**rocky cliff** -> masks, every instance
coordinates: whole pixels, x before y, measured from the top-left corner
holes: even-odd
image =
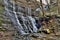
[[[13,26],[14,26],[10,20],[4,13],[4,7],[1,3],[3,2],[1,0],[0,3],[1,4],[0,7],[0,40],[22,40],[23,38],[22,39],[16,30]],[[31,37],[31,39],[36,40],[60,40],[60,23],[60,19],[57,19],[59,22],[58,21],[59,26],[58,24],[58,29],[59,31],[55,33],[57,34],[56,35],[52,33],[50,34],[38,33],[35,34],[40,35],[38,38],[34,37]],[[26,0],[15,0],[18,5],[21,6],[19,5],[26,7],[32,7],[30,8],[35,9],[37,6],[38,5],[40,4],[34,0],[28,0],[30,1]],[[42,35],[43,35],[43,36],[42,37]]]

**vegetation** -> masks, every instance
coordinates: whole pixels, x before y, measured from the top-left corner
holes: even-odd
[[[0,25],[2,25],[3,20],[2,16],[3,18],[3,11],[4,9],[2,5],[2,2],[0,0],[0,5],[1,3],[0,8]]]
[[[0,33],[2,30],[3,32],[6,31],[3,27],[2,25],[4,22],[5,19],[3,19],[4,14],[3,16],[4,8],[2,4],[2,0],[0,2],[1,5],[0,5]],[[41,40],[45,40],[45,38],[46,38],[46,40],[54,40],[54,37],[56,37],[57,38],[57,40],[59,40],[58,37],[55,36],[55,35],[52,36],[52,35],[48,34],[47,35],[45,34],[43,36],[47,36],[45,38],[35,38],[34,37],[32,38],[33,40],[37,39],[38,40],[39,39],[40,40],[41,39]],[[57,10],[59,10],[57,9],[57,6],[53,5],[50,6],[50,10],[49,13],[53,12],[56,13]],[[10,25],[10,22],[8,22],[8,20],[7,21],[5,21],[7,24],[6,24],[7,26],[4,26],[4,27],[7,27],[7,29],[10,29],[10,26],[12,31],[12,28],[13,26]],[[38,4],[35,2],[34,3],[36,3],[35,5],[33,4],[33,2],[31,3],[31,6],[32,4],[34,5],[34,7]],[[23,0],[24,1],[24,4],[22,5],[22,3],[20,4],[23,6],[25,5],[25,1]],[[12,33],[11,31],[7,30]],[[17,37],[19,38],[20,36]],[[46,13],[48,13],[48,11]],[[13,33],[14,35],[15,33]],[[29,2],[27,4],[29,3],[30,4]],[[59,36],[60,36],[60,33]],[[18,3],[18,2],[17,3]],[[19,5],[19,4],[18,4]],[[28,5],[27,5],[28,6]],[[33,8],[34,9],[34,8]],[[40,15],[39,15],[40,16]],[[9,25],[8,24],[9,24]],[[9,27],[9,28],[8,27]],[[14,30],[15,31],[15,30]],[[7,33],[7,32],[6,33]],[[17,32],[16,32],[17,33]],[[9,34],[10,35],[10,34]],[[54,37],[53,36],[54,36]],[[13,38],[13,37],[12,37]],[[51,38],[50,38],[51,37]],[[59,37],[60,38],[60,37]],[[5,39],[4,40],[5,40]]]

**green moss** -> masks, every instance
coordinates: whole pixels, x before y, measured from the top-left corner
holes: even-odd
[[[0,8],[0,14],[2,14],[4,9],[1,5]]]
[[[4,31],[3,32],[7,30],[2,27],[0,27],[0,31]]]
[[[4,10],[4,7],[2,5],[3,1],[1,0],[0,1],[0,27],[2,25],[3,21],[2,15]]]
[[[56,13],[58,9],[57,10],[57,6],[52,5],[50,8],[51,13],[52,12],[55,12]]]
[[[1,19],[0,21],[0,25],[2,23]]]

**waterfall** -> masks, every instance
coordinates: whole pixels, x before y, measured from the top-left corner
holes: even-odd
[[[10,0],[4,0],[5,11],[7,15],[15,26],[14,26],[19,32],[20,33],[23,35],[23,34],[27,34],[23,31],[23,28],[21,24],[19,22],[18,17],[15,11],[16,7],[15,6],[15,2],[11,3]],[[9,6],[9,4],[10,4],[10,5]],[[12,5],[11,6],[11,4],[12,4]],[[11,8],[13,9],[10,9]]]

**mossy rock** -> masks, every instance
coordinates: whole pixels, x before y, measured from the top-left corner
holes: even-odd
[[[2,32],[6,31],[6,29],[2,27],[0,27],[0,31],[4,31]]]

